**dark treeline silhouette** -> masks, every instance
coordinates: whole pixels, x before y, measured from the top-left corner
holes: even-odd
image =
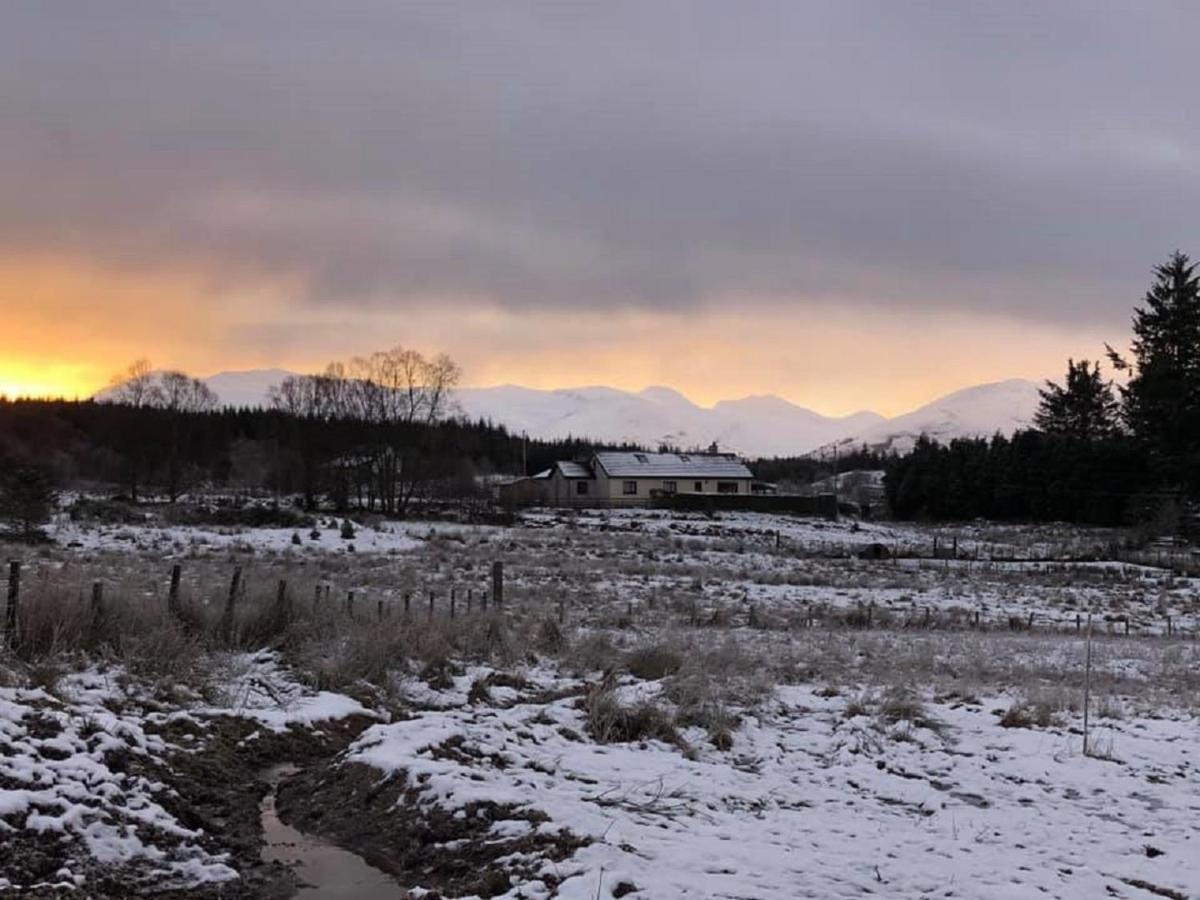
[[[1069,360],[1063,385],[1047,382],[1035,420],[1036,429],[990,440],[957,440],[944,447],[922,439],[911,453],[890,462],[884,484],[892,513],[900,518],[1056,520],[1105,525],[1131,524],[1155,520],[1164,529],[1187,530],[1193,518],[1188,512],[1200,496],[1200,279],[1190,258],[1178,252],[1154,270],[1155,281],[1134,313],[1130,359],[1106,346],[1111,367],[1127,376],[1125,383],[1116,387],[1102,376],[1098,363]]]
[[[1053,521],[1119,526],[1128,522],[1135,506],[1152,502],[1144,493],[1150,483],[1146,457],[1136,441],[1121,438],[1087,441],[1030,430],[1016,433],[1012,438],[962,439],[943,445],[921,438],[912,452],[889,463],[885,480],[886,495],[892,514],[901,519],[975,519]]]
[[[892,457],[874,451],[864,446],[850,448],[842,448],[835,458],[831,452],[820,457],[808,456],[766,458],[749,463],[756,479],[786,487],[807,485],[835,474],[863,470],[883,470]]]
[[[165,497],[199,489],[302,497],[305,506],[384,510],[374,474],[362,450],[384,442],[416,448],[407,456],[415,486],[414,499],[467,496],[480,491],[478,475],[533,473],[559,459],[578,458],[602,446],[582,439],[528,440],[492,423],[451,418],[432,423],[412,423],[404,427],[352,418],[315,419],[272,409],[218,409],[196,412],[109,402],[50,400],[0,400],[0,475],[34,467],[62,487],[82,486],[132,495],[131,486],[143,495],[154,493]]]

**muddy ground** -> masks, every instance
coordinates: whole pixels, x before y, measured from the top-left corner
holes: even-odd
[[[399,777],[386,777],[374,769],[358,764],[338,765],[338,756],[373,720],[360,716],[324,723],[317,729],[292,728],[282,733],[269,733],[252,721],[231,717],[205,719],[203,730],[182,719],[160,734],[174,745],[204,744],[200,752],[177,752],[168,758],[166,767],[152,767],[139,757],[107,761],[167,784],[176,796],[160,798],[164,807],[186,827],[204,831],[203,845],[214,853],[230,853],[230,865],[242,873],[240,880],[187,890],[136,887],[136,872],[97,869],[88,872],[87,896],[105,900],[135,896],[187,900],[285,900],[300,887],[295,873],[284,864],[262,862],[263,836],[260,804],[270,787],[264,776],[269,768],[285,762],[300,768],[277,787],[277,807],[282,822],[358,855],[396,880],[398,897],[406,886],[421,885],[436,892],[423,896],[500,895],[511,889],[512,854],[529,854],[531,860],[562,860],[583,843],[570,834],[531,835],[505,840],[489,839],[487,832],[495,821],[521,819],[537,823],[537,814],[488,803],[471,809],[466,818],[416,803],[417,793]],[[66,848],[52,837],[23,831],[6,837],[0,849],[0,870],[17,885],[49,881],[67,860]],[[24,889],[20,897],[41,898],[62,895],[53,889]],[[530,876],[541,863],[531,862]],[[507,867],[496,861],[508,856]]]
[[[320,729],[292,729],[278,734],[265,731],[252,721],[230,717],[206,718],[202,732],[183,720],[174,723],[161,735],[176,745],[203,741],[203,751],[173,753],[161,767],[131,755],[119,760],[109,754],[105,759],[110,768],[126,767],[130,771],[167,784],[176,794],[159,798],[165,808],[188,828],[203,830],[205,847],[215,853],[229,852],[231,865],[243,875],[238,881],[188,890],[164,890],[153,885],[137,886],[137,870],[108,870],[97,866],[88,872],[87,895],[91,898],[126,898],[133,896],[165,898],[280,899],[294,895],[298,883],[292,871],[279,864],[262,863],[260,856],[263,843],[260,803],[269,787],[262,775],[270,765],[291,760],[301,766],[320,765],[345,748],[372,720],[361,716],[324,723]],[[52,881],[54,875],[68,860],[67,848],[53,835],[23,831],[6,835],[0,847],[0,870],[17,886]],[[61,890],[18,888],[21,897],[37,898],[61,896]]]

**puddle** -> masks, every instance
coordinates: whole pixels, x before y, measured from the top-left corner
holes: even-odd
[[[294,765],[286,764],[270,768],[263,777],[272,786],[260,806],[264,845],[260,858],[265,862],[280,862],[294,869],[301,886],[295,897],[310,900],[384,900],[403,896],[403,890],[390,876],[368,864],[361,857],[283,823],[279,818],[276,807],[276,788],[281,781],[298,771]]]

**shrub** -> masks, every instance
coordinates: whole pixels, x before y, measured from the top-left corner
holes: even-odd
[[[19,465],[0,470],[0,521],[11,538],[29,543],[36,543],[47,539],[41,526],[49,519],[58,498],[50,477],[46,471],[36,466]]]
[[[890,726],[904,723],[915,728],[922,728],[940,734],[945,731],[945,724],[932,716],[913,689],[902,687],[893,687],[885,694],[880,703],[878,713],[881,720]]]
[[[663,644],[653,644],[633,650],[626,658],[626,668],[636,677],[642,680],[658,680],[678,672],[683,664],[683,657],[678,651]]]
[[[623,706],[611,690],[596,690],[585,700],[586,728],[593,739],[602,743],[616,743],[658,740],[679,745],[681,740],[669,713],[655,703],[644,701],[632,706]]]

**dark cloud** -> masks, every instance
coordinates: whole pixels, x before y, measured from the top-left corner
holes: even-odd
[[[1200,121],[1192,114],[1190,64],[1200,13],[1187,4],[1001,3],[489,3],[73,3],[40,0],[6,5],[0,35],[0,251],[60,251],[123,266],[190,265],[227,280],[282,277],[302,285],[301,302],[352,307],[421,302],[430,295],[481,297],[515,308],[563,308],[600,302],[658,309],[686,308],[725,294],[770,294],[800,304],[833,297],[850,304],[975,309],[1032,317],[1124,319],[1154,263],[1176,247],[1200,249]]]

